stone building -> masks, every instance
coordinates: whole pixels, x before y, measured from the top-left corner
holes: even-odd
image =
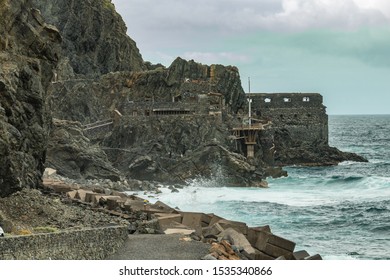
[[[252,110],[255,118],[263,119],[272,121],[272,129],[284,129],[288,130],[293,140],[300,142],[304,141],[328,144],[328,117],[326,113],[326,108],[323,104],[323,99],[322,95],[315,93],[253,93],[246,96],[252,99]]]

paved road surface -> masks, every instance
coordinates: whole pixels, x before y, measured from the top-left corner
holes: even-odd
[[[122,248],[119,249],[117,253],[107,258],[109,260],[199,260],[204,256],[208,254],[209,244],[195,241],[184,241],[179,239],[184,236],[177,234],[163,235],[143,234],[141,235],[129,235],[128,239],[125,243]]]

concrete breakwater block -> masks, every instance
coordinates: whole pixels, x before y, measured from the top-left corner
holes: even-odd
[[[57,193],[66,193],[73,190],[79,189],[79,186],[74,184],[68,184],[61,181],[58,181],[50,179],[44,179],[43,181],[43,185],[47,188]]]
[[[200,227],[205,227],[209,226],[212,217],[208,215],[203,213],[191,212],[181,212],[179,213],[183,216],[182,223],[185,225],[195,229],[195,228]]]
[[[223,219],[218,221],[219,222],[217,223],[225,229],[232,228],[239,232],[243,233],[241,234],[247,235],[248,231],[248,227],[246,224],[246,223],[235,221],[227,220]]]
[[[247,236],[248,241],[250,242],[253,247],[255,247],[255,245],[259,236],[261,233],[262,232],[266,232],[271,233],[271,229],[270,229],[269,225],[265,225],[267,226],[255,227],[248,227]]]
[[[214,214],[207,214],[199,212],[189,212],[179,211],[159,201],[151,205],[143,199],[135,196],[127,196],[120,193],[100,193],[89,190],[77,189],[79,190],[70,190],[65,194],[72,199],[78,199],[92,205],[99,205],[101,210],[108,211],[113,214],[121,216],[127,216],[126,212],[142,212],[147,214],[147,221],[154,221],[157,230],[158,229],[166,234],[178,234],[189,235],[196,240],[201,240],[212,244],[213,249],[207,257],[209,259],[219,259],[223,260],[234,259],[267,260],[322,260],[321,256],[318,254],[311,256],[305,251],[300,251],[294,252],[296,244],[292,241],[273,234],[269,225],[258,227],[248,227],[246,223],[228,220]]]
[[[217,223],[211,226],[205,227],[202,228],[202,235],[206,238],[213,237],[217,237],[223,230],[224,232],[224,228]]]
[[[87,202],[86,199],[87,192],[88,193],[93,193],[93,191],[81,189],[80,188],[77,192],[77,195],[76,193],[75,198],[81,200],[83,202]]]
[[[242,249],[245,255],[252,256],[257,252],[255,250],[247,239],[245,235],[243,233],[239,232],[232,228],[228,228],[221,232],[219,236],[223,239],[221,240],[227,240],[232,244]]]
[[[180,213],[177,210],[160,201],[157,201],[157,202],[150,206],[153,208],[155,208],[161,210],[165,212],[172,213],[177,213],[175,214]]]
[[[256,248],[262,251],[266,250],[267,244],[272,245],[274,245],[268,247],[272,248],[274,246],[275,246],[280,248],[287,252],[285,253],[293,252],[296,246],[295,242],[293,242],[284,238],[275,235],[269,232],[262,231],[258,231],[257,234],[257,239],[255,245]]]
[[[169,228],[178,228],[179,226],[183,228],[189,228],[182,224],[182,215],[180,214],[162,213],[158,213],[154,215],[156,216],[161,230],[165,231],[166,230]]]
[[[309,253],[308,252],[304,250],[299,250],[301,251],[297,251],[286,255],[286,259],[289,260],[304,260],[306,258],[310,257]]]
[[[113,195],[111,196],[106,198],[106,203],[107,209],[111,210],[115,210],[121,208],[123,208],[126,201],[126,199],[120,196]]]

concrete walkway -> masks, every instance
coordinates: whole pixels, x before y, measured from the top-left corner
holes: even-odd
[[[109,260],[199,260],[203,257],[208,254],[209,244],[204,243],[191,240],[189,241],[180,240],[183,236],[179,234],[161,235],[144,234],[140,235],[129,235],[128,239],[125,243],[123,247],[118,250],[119,251],[107,258]]]

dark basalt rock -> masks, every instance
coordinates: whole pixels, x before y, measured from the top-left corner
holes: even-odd
[[[119,172],[112,166],[103,150],[97,145],[93,145],[88,138],[85,137],[80,123],[78,122],[59,120],[53,119],[53,128],[50,135],[50,139],[47,152],[47,161],[46,166],[56,169],[59,174],[66,177],[74,179],[109,179],[113,181],[119,181]]]
[[[60,48],[61,36],[56,28],[46,23],[38,11],[33,8],[30,1],[22,0],[2,0],[0,5],[0,117],[0,196],[6,196],[26,187],[35,187],[40,185],[44,165],[51,118],[47,103],[48,96],[47,91],[53,76],[53,72],[60,56]]]
[[[36,0],[32,0],[33,5],[40,10],[48,22],[52,24],[58,28],[63,38],[62,47],[63,51],[69,62],[75,74],[94,76],[116,71],[139,71],[146,70],[142,57],[134,41],[126,35],[127,28],[120,15],[115,11],[115,7],[110,0],[97,0],[93,1],[79,0],[54,0],[48,1]]]

